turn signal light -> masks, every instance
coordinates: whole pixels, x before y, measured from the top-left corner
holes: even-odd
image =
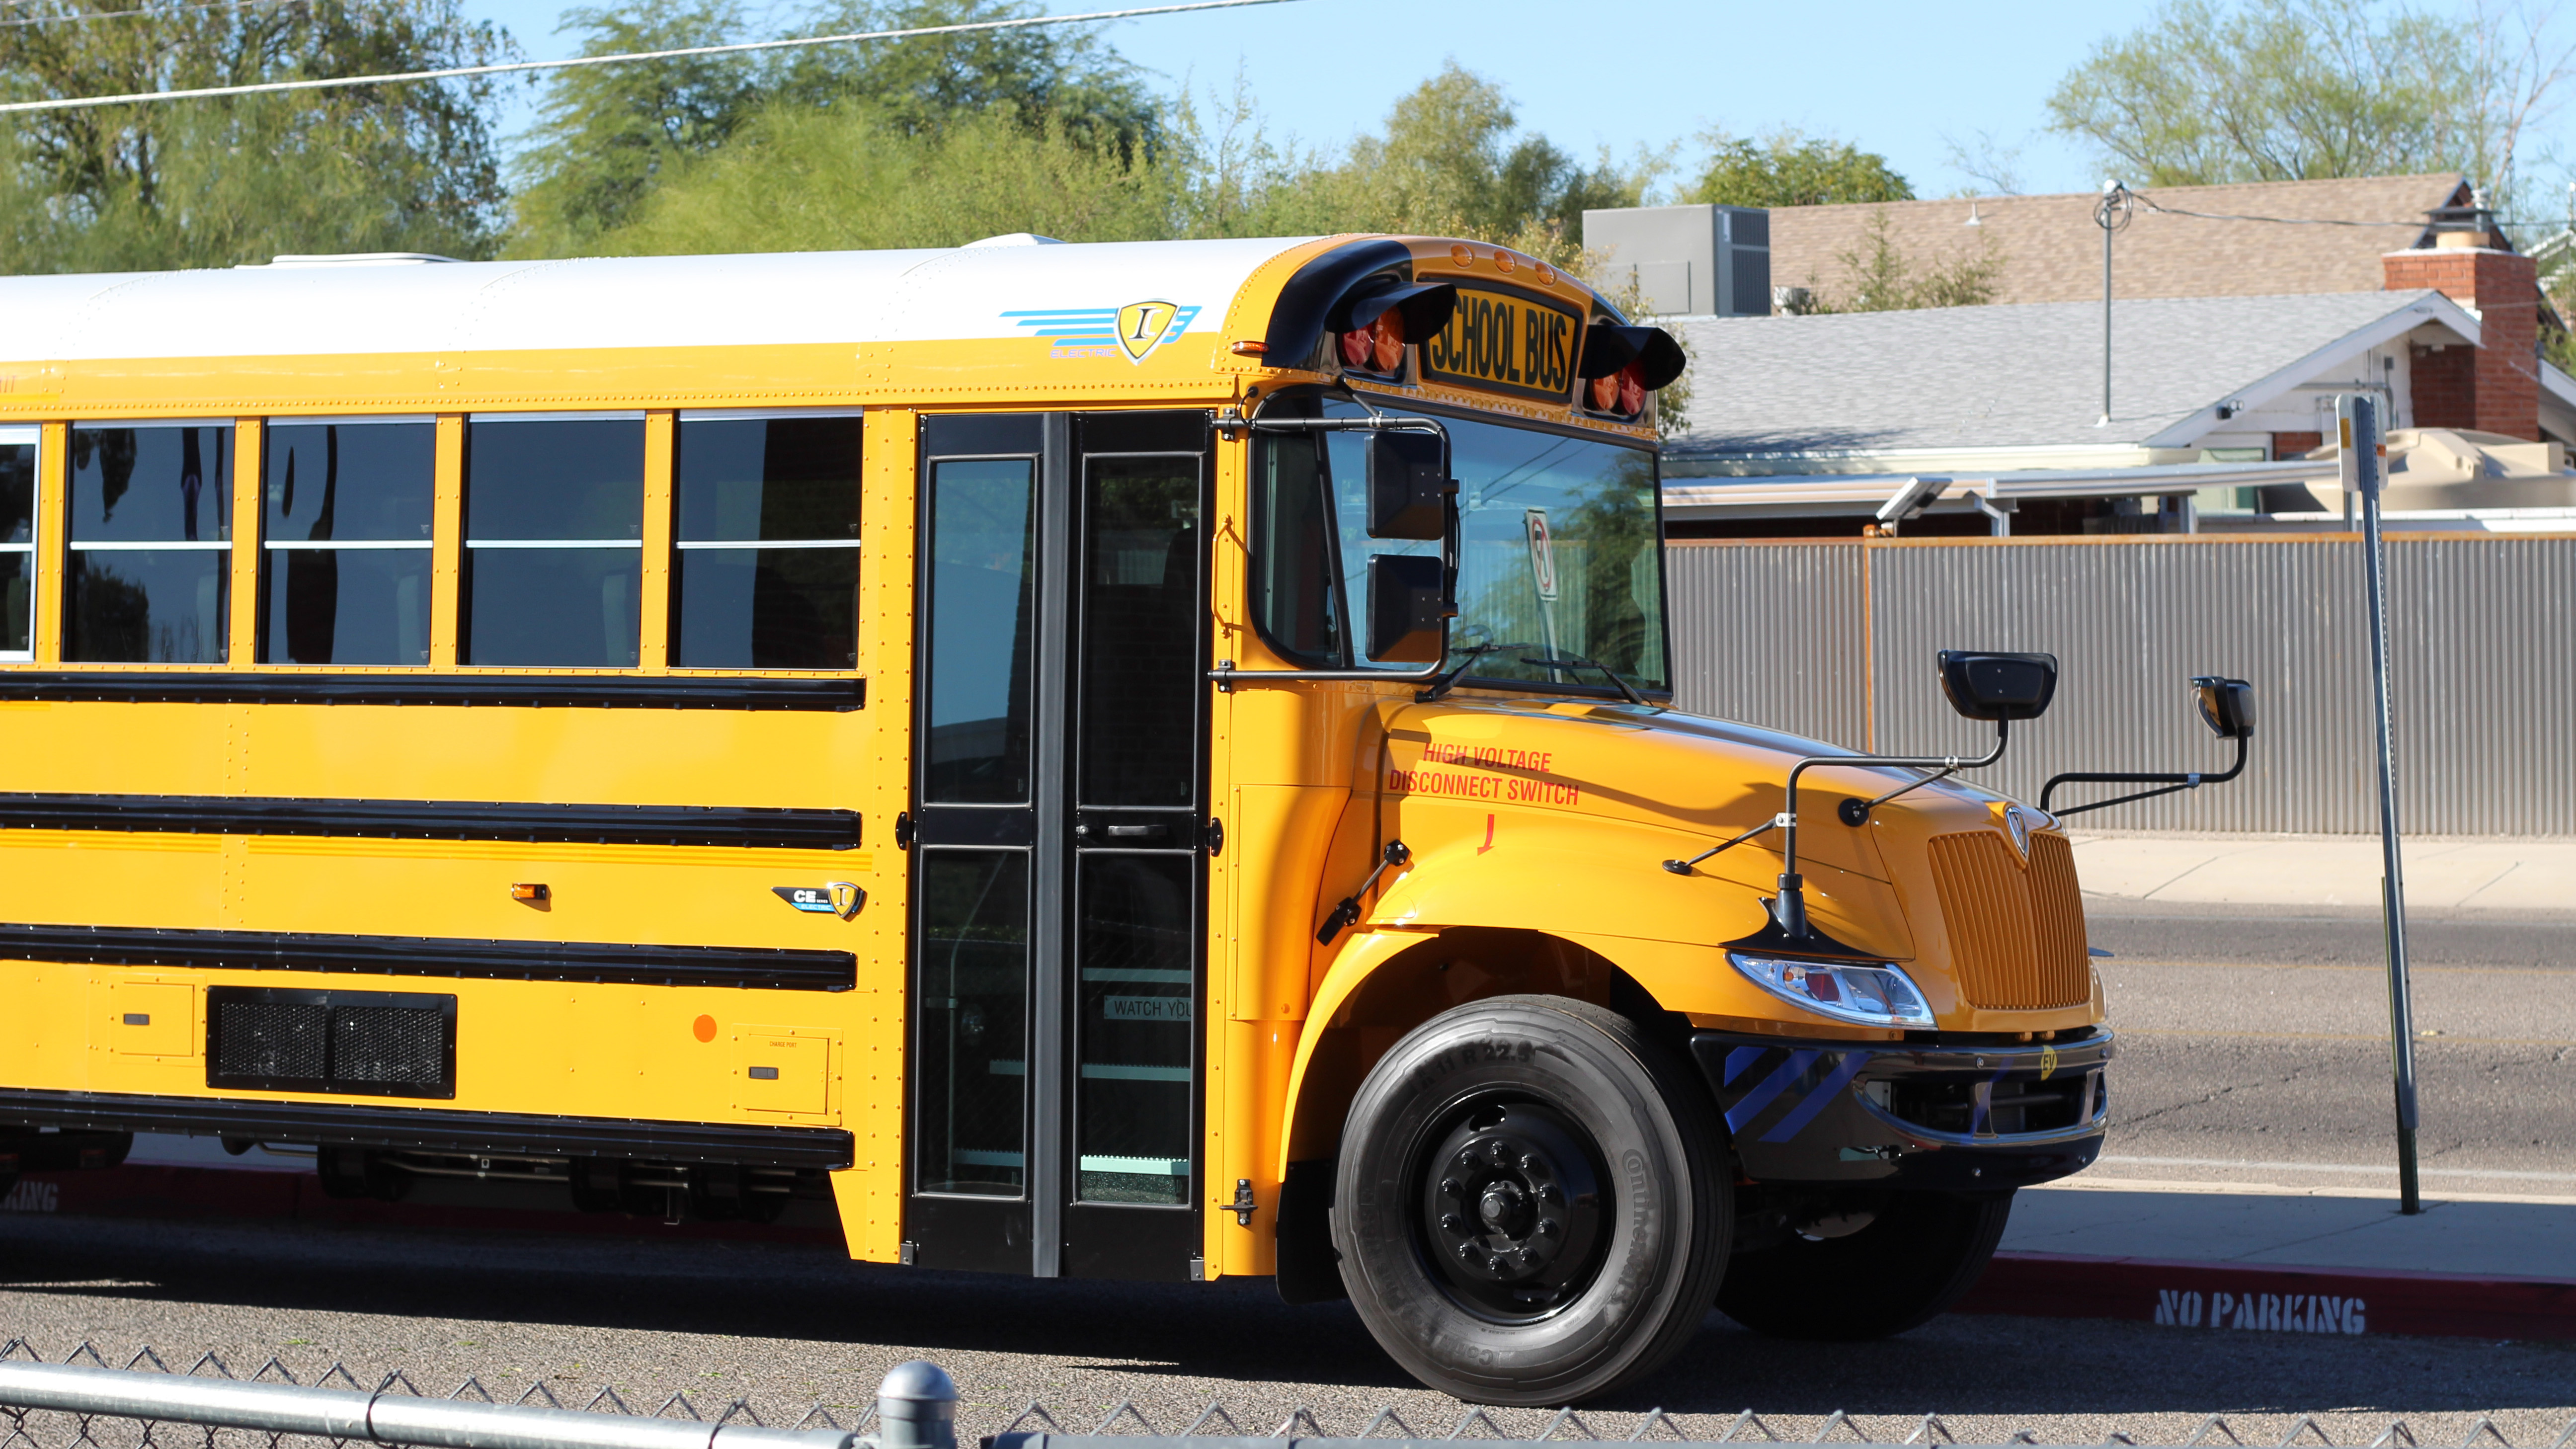
[[[1341,334],[1341,353],[1344,366],[1391,374],[1399,369],[1407,339],[1401,312],[1390,307],[1364,327]]]
[[[510,895],[513,900],[532,903],[550,901],[550,889],[546,883],[513,883],[510,887]]]
[[[1635,414],[1643,408],[1645,392],[1641,362],[1631,362],[1616,372],[1594,379],[1590,384],[1593,408],[1597,411],[1624,414]]]
[[[1231,344],[1230,351],[1236,355],[1256,357],[1266,355],[1266,342],[1261,340],[1238,340]]]

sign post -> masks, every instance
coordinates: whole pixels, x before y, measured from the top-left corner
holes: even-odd
[[[2380,504],[2385,482],[2385,456],[2378,398],[2369,394],[2349,394],[2338,397],[2339,469],[2343,489],[2358,497],[2363,526],[2384,870],[2382,895],[2391,1025],[2392,1067],[2401,1213],[2412,1215],[2422,1212],[2417,1157],[2418,1107],[2411,1004],[2404,926],[2404,902],[2389,679],[2385,567]]]

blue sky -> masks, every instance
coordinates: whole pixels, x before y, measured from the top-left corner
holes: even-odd
[[[2086,149],[2044,132],[2046,95],[2101,39],[2132,29],[2153,11],[2145,0],[1755,5],[1656,0],[1564,5],[1525,0],[1300,0],[1274,6],[1118,22],[1107,30],[1112,44],[1171,83],[1230,89],[1240,69],[1276,133],[1327,145],[1379,124],[1394,99],[1451,59],[1505,85],[1524,125],[1583,155],[1604,143],[1620,154],[1681,139],[1687,166],[1699,132],[1718,125],[1743,134],[1786,125],[1838,135],[1886,155],[1921,195],[1938,196],[1975,185],[1949,163],[1948,137],[1971,145],[1981,131],[2020,151],[2017,168],[2024,191],[2092,190],[2101,180]],[[550,0],[465,0],[468,13],[506,24],[532,59],[570,55],[576,47],[552,32],[559,6]],[[1045,0],[1057,14],[1114,8],[1115,0]],[[528,119],[523,101],[510,120],[514,131]]]

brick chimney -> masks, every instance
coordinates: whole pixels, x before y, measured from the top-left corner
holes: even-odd
[[[2472,429],[2538,441],[2538,383],[2536,361],[2538,294],[2535,265],[2529,258],[2483,245],[2490,238],[2482,231],[2440,231],[2436,246],[2383,255],[2384,287],[2388,290],[2435,289],[2479,316],[2483,341],[2481,346],[2413,347],[2410,362],[2414,423],[2418,426]]]

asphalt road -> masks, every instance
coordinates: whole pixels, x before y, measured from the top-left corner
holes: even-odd
[[[605,1384],[641,1408],[683,1391],[708,1412],[747,1396],[774,1425],[821,1401],[848,1415],[893,1363],[928,1356],[959,1377],[967,1432],[993,1433],[1034,1399],[1083,1431],[1127,1398],[1168,1433],[1220,1398],[1247,1432],[1267,1432],[1302,1405],[1334,1433],[1355,1433],[1385,1403],[1426,1437],[1448,1432],[1462,1407],[1414,1386],[1371,1342],[1346,1305],[1281,1306],[1262,1283],[1174,1286],[1007,1280],[848,1264],[827,1251],[639,1239],[602,1241],[129,1223],[0,1215],[0,1330],[59,1360],[86,1339],[117,1363],[147,1343],[175,1366],[210,1349],[245,1376],[274,1354],[307,1383],[338,1360],[368,1383],[397,1366],[434,1394],[474,1375],[506,1401],[537,1379],[574,1405]],[[1959,1440],[1995,1443],[2028,1428],[2046,1442],[2096,1444],[2117,1429],[2145,1444],[2181,1444],[2209,1413],[2226,1413],[2245,1444],[2278,1443],[2309,1413],[2341,1444],[2367,1444],[2396,1416],[2424,1443],[2461,1443],[2484,1414],[2517,1446],[2557,1443],[2576,1419],[2576,1345],[2179,1331],[2132,1323],[1952,1316],[1893,1341],[1838,1347],[1767,1342],[1714,1315],[1677,1363],[1590,1417],[1596,1433],[1624,1439],[1648,1407],[1670,1408],[1693,1437],[1714,1438],[1748,1405],[1782,1438],[1805,1439],[1842,1408],[1874,1439],[1903,1440],[1933,1411]],[[2104,1173],[2316,1185],[2387,1181],[2385,1010],[2373,923],[2358,919],[2161,913],[2094,918],[2115,1022],[2127,1035],[2114,1098],[2120,1123]],[[2465,921],[2426,921],[2416,936],[2425,1116],[2433,1189],[2576,1198],[2576,923]],[[1545,1416],[1495,1411],[1506,1432],[1535,1433]]]
[[[2121,1176],[2269,1182],[2297,1186],[2394,1185],[2388,994],[2377,918],[2276,913],[2113,915],[2097,905],[2090,920],[2094,945],[2114,954],[2100,963],[2112,1023],[2125,1039],[2112,1081],[2114,1127],[2101,1171]],[[2422,1126],[2418,1137],[2427,1193],[2492,1193],[2576,1199],[2576,922],[2468,918],[2417,920],[2409,931]]]
[[[605,1384],[642,1409],[682,1390],[711,1417],[735,1397],[749,1397],[768,1423],[792,1422],[818,1400],[848,1416],[892,1364],[920,1355],[948,1367],[963,1388],[962,1429],[992,1433],[1039,1398],[1071,1429],[1085,1432],[1126,1398],[1166,1433],[1186,1426],[1216,1397],[1249,1433],[1266,1433],[1303,1405],[1332,1433],[1355,1434],[1378,1404],[1392,1404],[1423,1437],[1448,1433],[1462,1407],[1414,1386],[1370,1341],[1345,1304],[1286,1308],[1263,1285],[1146,1285],[1010,1280],[846,1264],[819,1250],[207,1228],[16,1216],[0,1220],[0,1323],[54,1360],[89,1339],[116,1363],[148,1343],[176,1368],[208,1349],[245,1377],[274,1354],[306,1383],[340,1360],[366,1383],[397,1366],[433,1395],[473,1374],[505,1402],[538,1378],[574,1406]],[[2576,1346],[2171,1330],[2129,1323],[1953,1316],[1886,1343],[1828,1346],[1762,1341],[1715,1316],[1673,1367],[1588,1415],[1597,1434],[1624,1440],[1651,1406],[1673,1410],[1694,1438],[1714,1438],[1749,1404],[1785,1439],[1809,1438],[1834,1409],[1849,1410],[1874,1440],[1901,1441],[1932,1411],[1962,1440],[1995,1444],[2026,1428],[2048,1443],[2099,1444],[2115,1428],[2146,1444],[2181,1444],[2210,1412],[2225,1412],[2246,1444],[2280,1443],[2300,1413],[2317,1413],[2337,1444],[2366,1444],[2396,1415],[2425,1443],[2459,1444],[2483,1413],[2517,1446],[2550,1445],[2576,1413]],[[1493,1411],[1506,1432],[1535,1434],[1546,1415]]]

